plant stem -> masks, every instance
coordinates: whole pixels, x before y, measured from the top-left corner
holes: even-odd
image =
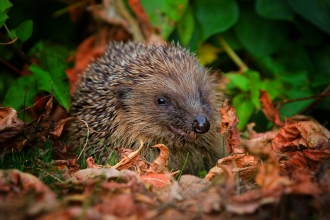
[[[239,68],[241,73],[244,73],[248,68],[247,66],[240,58],[230,46],[220,34],[218,38],[223,48],[231,59]]]
[[[313,103],[312,103],[300,112],[299,114],[304,114],[311,110],[312,109],[320,103],[321,103],[321,102],[324,98],[325,97],[329,95],[330,91],[330,85],[320,94],[322,95],[318,95]]]
[[[13,44],[9,44],[8,46],[19,56],[28,64],[31,65],[32,63],[24,54],[23,52],[16,48]],[[0,32],[0,37],[3,41],[8,42],[9,42],[9,41],[6,36],[1,33]]]

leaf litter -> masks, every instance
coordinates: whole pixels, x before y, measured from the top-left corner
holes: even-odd
[[[177,181],[178,171],[170,171],[167,166],[170,155],[166,146],[162,144],[154,146],[160,150],[160,155],[152,162],[145,161],[140,155],[143,143],[137,151],[121,148],[117,150],[122,159],[117,164],[102,166],[95,163],[92,157],[87,159],[87,169],[80,169],[75,158],[69,158],[64,147],[58,149],[58,157],[65,157],[53,160],[52,168],[44,168],[51,175],[61,170],[61,178],[53,184],[57,190],[53,191],[33,175],[16,170],[1,170],[0,175],[0,212],[9,219],[25,218],[52,219],[56,218],[71,219],[79,218],[88,219],[196,219],[214,219],[218,218],[239,219],[243,214],[246,218],[257,219],[267,216],[271,218],[279,217],[302,216],[298,212],[311,214],[318,213],[322,219],[330,215],[326,205],[330,202],[330,180],[329,176],[330,168],[329,160],[330,156],[329,131],[313,120],[296,121],[289,118],[290,123],[277,123],[274,130],[259,134],[253,130],[253,125],[249,125],[248,135],[251,139],[241,138],[237,128],[238,120],[234,109],[225,101],[221,109],[222,121],[220,125],[220,132],[225,135],[227,151],[230,155],[219,160],[216,166],[211,169],[204,179],[191,175],[183,175]],[[15,109],[0,108],[0,151],[4,154],[14,151],[19,151],[37,141],[49,138],[55,143],[59,141],[65,122],[74,119],[68,118],[55,123],[49,115],[52,107],[52,96],[46,105],[45,112],[39,119],[26,124],[18,119]],[[270,100],[268,104],[263,106],[263,112],[272,111],[273,116],[279,114],[276,110],[268,107]],[[293,209],[289,204],[300,201]],[[260,98],[269,99],[264,93]],[[21,212],[14,212],[18,209],[25,209]]]

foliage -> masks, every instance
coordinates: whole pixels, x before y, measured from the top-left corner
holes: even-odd
[[[315,96],[320,94],[329,84],[330,70],[330,46],[327,41],[330,33],[330,3],[322,0],[309,1],[303,0],[253,0],[249,1],[237,0],[213,0],[209,1],[197,0],[168,0],[162,1],[140,0],[141,4],[148,15],[150,23],[158,30],[163,39],[178,42],[197,54],[202,64],[214,69],[221,69],[229,82],[226,87],[227,94],[238,113],[240,120],[239,128],[241,131],[250,120],[260,122],[264,121],[264,116],[260,114],[259,89],[265,90],[269,93],[272,100],[280,104],[281,117],[285,118],[304,111],[310,105],[314,102]],[[17,76],[8,76],[8,70],[1,70],[0,99],[1,105],[8,105],[19,110],[24,106],[32,105],[36,94],[54,91],[55,97],[60,104],[68,110],[70,105],[69,100],[69,84],[65,75],[65,62],[57,54],[67,60],[70,50],[76,47],[80,40],[79,23],[74,23],[67,14],[54,18],[49,15],[65,7],[62,3],[55,1],[49,2],[55,7],[48,7],[47,3],[41,3],[36,6],[42,14],[38,17],[34,10],[24,10],[24,7],[30,6],[34,1],[30,0],[18,5],[16,1],[2,0],[0,7],[0,22],[1,32],[11,40],[18,38],[14,45],[27,54],[30,59],[37,59],[39,64],[32,64],[29,69],[34,75],[24,76],[13,82]],[[11,62],[18,58],[8,46],[0,46],[0,54],[2,59]],[[317,112],[321,112],[321,117],[328,117],[325,113],[329,107],[329,96],[316,107]],[[290,100],[301,99],[305,97],[306,99],[293,102],[286,102]],[[127,8],[131,6],[129,1],[125,1]],[[42,25],[47,21],[47,28]],[[131,10],[131,15],[137,12]]]

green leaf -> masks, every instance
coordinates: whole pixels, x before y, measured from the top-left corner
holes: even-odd
[[[289,3],[293,9],[293,10],[312,23],[321,29],[329,34],[330,34],[330,1],[324,0],[312,0],[314,1],[306,0],[288,0]]]
[[[39,66],[33,63],[30,67],[29,69],[34,75],[38,83],[38,86],[39,90],[46,91],[50,93],[52,92],[52,87],[53,83],[49,73],[40,68]]]
[[[250,87],[250,81],[246,76],[238,74],[228,73],[229,74],[225,74],[225,75],[236,87],[245,92],[249,91]]]
[[[303,71],[307,70],[310,74],[315,74],[315,68],[313,63],[310,57],[310,55],[307,51],[303,46],[299,44],[294,42],[289,41],[283,45],[283,49],[280,50],[278,54],[278,62],[286,68],[284,69],[288,72],[296,72]]]
[[[255,107],[259,110],[261,106],[261,104],[259,100],[261,84],[260,76],[259,72],[249,70],[245,72],[245,75],[249,78],[250,82],[249,86],[250,88],[251,96],[251,100]]]
[[[201,25],[203,33],[202,34],[202,40],[205,40],[214,34],[223,32],[227,30],[231,27],[237,22],[239,15],[239,8],[236,0],[211,0],[207,1],[203,0],[196,0],[195,5],[196,17]]]
[[[313,99],[310,99],[306,100],[298,101],[286,104],[281,106],[280,111],[280,115],[283,117],[289,117],[297,114],[302,110],[305,108],[314,101]],[[285,93],[287,94],[289,99],[293,99],[306,97],[314,95],[310,90],[309,88],[304,88],[300,89],[294,88]]]
[[[278,97],[281,93],[283,89],[283,82],[277,79],[273,79],[271,80],[265,80],[261,82],[260,89],[267,91],[271,99],[272,100],[273,100]],[[285,90],[284,92],[286,92]]]
[[[49,71],[45,71],[38,66],[33,63],[30,67],[30,71],[34,74],[36,78],[38,83],[39,89],[44,91],[51,92],[54,90],[54,96],[61,105],[67,110],[69,110],[70,106],[69,81],[65,72],[66,65],[63,59],[59,55],[55,54],[52,58],[48,58],[48,67]]]
[[[191,7],[188,7],[185,12],[181,20],[179,21],[177,25],[177,29],[180,39],[184,46],[186,46],[188,45],[194,31],[194,25],[195,23]]]
[[[234,97],[232,102],[238,116],[239,120],[238,128],[239,130],[243,130],[245,127],[250,118],[254,111],[254,105],[251,100],[246,98],[243,94],[239,94]]]
[[[7,92],[3,102],[3,106],[9,106],[17,110],[18,112],[24,105],[24,101],[25,95],[26,93],[25,106],[30,106],[34,104],[34,98],[38,91],[36,83],[35,78],[32,74],[27,76],[21,77],[13,84],[12,85]]]
[[[0,13],[7,13],[10,8],[12,7],[12,3],[11,3],[7,0],[1,0],[0,5]]]
[[[175,28],[175,22],[178,22],[182,17],[184,13],[188,3],[188,0],[165,0],[159,1],[141,0],[142,5],[149,17],[149,19],[152,25],[156,27],[160,28],[162,37],[166,40]]]
[[[2,13],[0,15],[0,27],[4,26],[3,25],[9,17],[6,15],[8,14]]]
[[[286,38],[287,34],[287,26],[283,22],[264,19],[256,15],[252,9],[247,8],[241,12],[240,17],[237,23],[234,27],[235,32],[238,39],[245,48],[251,53],[256,56],[268,55],[273,53],[277,51]]]
[[[293,10],[292,10],[287,2],[287,0],[257,0],[256,3],[256,10],[259,15],[266,18],[284,20],[293,20],[294,14]]]
[[[32,20],[28,20],[19,25],[17,29],[16,30],[16,34],[19,39],[23,41],[22,42],[26,41],[32,34],[33,27],[33,23]]]

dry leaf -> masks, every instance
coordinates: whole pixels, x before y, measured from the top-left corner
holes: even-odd
[[[143,148],[143,144],[141,144],[138,150],[135,151],[130,153],[128,156],[123,158],[115,165],[111,167],[118,169],[117,170],[129,169],[137,159],[138,158],[140,153]]]
[[[0,170],[0,216],[3,219],[28,219],[32,217],[42,213],[57,208],[57,203],[55,194],[45,185],[36,177],[30,174],[21,172],[17,170]]]
[[[272,143],[273,149],[276,152],[283,152],[297,150],[301,149],[302,147],[316,149],[330,149],[330,144],[328,141],[330,137],[327,131],[326,131],[321,127],[317,124],[311,121],[303,121],[298,123],[288,125],[282,128],[279,132],[274,139]]]
[[[285,123],[280,120],[279,110],[274,108],[274,106],[271,100],[269,95],[266,91],[262,90],[260,90],[260,94],[259,99],[262,106],[262,110],[267,119],[272,122],[277,126],[281,127],[285,125]]]
[[[226,144],[227,154],[231,154],[232,152],[237,153],[244,153],[244,149],[240,148],[239,149],[240,143],[240,134],[238,129],[236,125],[240,122],[236,114],[235,110],[232,106],[228,106],[228,100],[225,100],[222,107],[220,109],[221,116],[222,118],[220,126],[220,133],[226,135],[225,144]]]

